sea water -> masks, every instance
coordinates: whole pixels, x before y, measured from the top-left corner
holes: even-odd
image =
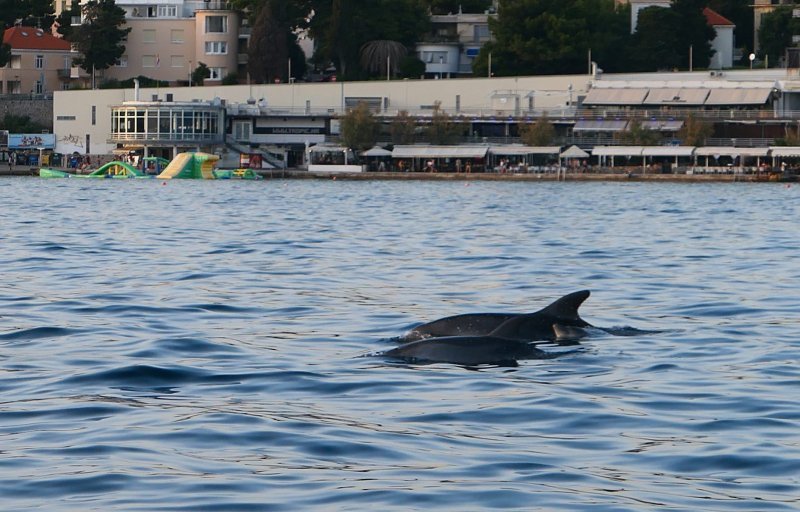
[[[273,181],[249,182],[7,179],[0,180],[0,487],[3,510],[89,511],[432,510],[800,510],[800,240],[800,187],[781,184],[725,184]],[[390,339],[418,323],[461,312],[535,311],[564,294],[581,289],[592,290],[580,313],[591,324],[631,331],[632,337],[593,332],[574,352],[555,359],[519,361],[519,366],[466,368],[450,364],[408,365],[367,355],[392,347]]]

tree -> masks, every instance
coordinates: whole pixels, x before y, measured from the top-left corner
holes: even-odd
[[[245,12],[252,27],[251,35],[248,45],[248,73],[251,80],[260,83],[271,82],[275,80],[286,81],[290,70],[292,77],[303,77],[306,72],[306,58],[298,42],[298,32],[307,27],[309,14],[313,11],[312,0],[293,0],[288,2],[284,0],[231,0],[232,7]]]
[[[257,83],[269,83],[273,81],[285,82],[288,75],[288,60],[289,56],[287,35],[287,29],[282,22],[281,15],[286,13],[274,8],[272,2],[265,2],[258,12],[248,45],[248,69],[251,79]]]
[[[792,38],[793,34],[800,33],[800,20],[792,17],[792,8],[788,6],[777,8],[773,11],[763,16],[761,25],[758,36],[759,38],[759,53],[762,58],[765,57],[777,64],[779,58],[783,57],[787,47],[792,46]]]
[[[104,70],[118,63],[125,50],[123,41],[132,28],[121,28],[125,23],[125,10],[116,6],[114,0],[89,0],[83,7],[84,22],[79,26],[72,29],[71,41],[80,54],[73,62],[89,73],[93,74],[94,70]]]
[[[401,78],[418,78],[425,74],[426,67],[425,63],[417,57],[415,56],[408,55],[401,60],[398,71]]]
[[[21,24],[27,26],[33,26],[45,29],[49,28],[55,18],[53,15],[53,3],[49,0],[0,0],[0,41],[2,41],[4,27],[11,27],[17,24]],[[9,45],[5,44],[0,44],[0,67],[4,66],[9,62],[11,55],[11,49]]]
[[[653,71],[689,67],[690,54],[692,61],[692,67],[702,68],[707,67],[714,52],[709,42],[716,36],[713,28],[709,26],[702,12],[704,0],[673,0],[670,8],[649,7],[639,11],[637,29],[628,48],[628,58],[631,71]]]
[[[239,83],[238,74],[235,72],[230,72],[223,77],[222,81],[222,85],[236,85]]]
[[[451,116],[441,109],[441,102],[437,101],[434,105],[430,123],[427,128],[426,133],[428,139],[431,144],[438,145],[442,145],[453,144],[464,131],[463,127],[454,121]]]
[[[592,59],[609,71],[621,70],[623,64],[620,57],[629,35],[629,7],[616,8],[614,0],[576,0],[568,2],[561,0],[505,0],[500,3],[497,17],[489,19],[489,26],[495,40],[485,44],[473,65],[475,75],[486,76],[488,72],[488,55],[492,55],[492,73],[499,76],[534,74],[588,73],[590,50]]]
[[[402,109],[397,115],[392,122],[390,126],[390,132],[392,143],[396,145],[401,145],[410,144],[414,142],[416,130],[416,122],[415,117],[410,115],[408,111]]]
[[[467,13],[482,13],[489,9],[492,4],[492,0],[426,0],[426,3],[430,9],[432,14],[440,15],[443,14],[455,14],[460,12]]]
[[[678,131],[677,135],[684,145],[693,146],[703,146],[708,138],[713,134],[713,126],[698,119],[693,115],[690,114],[684,121],[683,127]]]
[[[545,113],[534,123],[528,123],[520,122],[519,127],[520,137],[523,143],[530,146],[545,146],[551,144],[555,137],[555,129]]]
[[[48,127],[31,120],[30,116],[14,115],[15,114],[6,113],[0,122],[0,129],[6,130],[12,133],[40,133]]]
[[[625,144],[634,145],[642,145],[646,146],[657,145],[661,142],[661,134],[654,130],[643,127],[641,121],[634,119],[629,124],[627,129],[621,134],[620,138]]]
[[[413,46],[427,30],[429,25],[429,16],[423,3],[417,0],[312,0],[314,13],[309,22],[310,35],[316,42],[315,60],[323,65],[332,62],[336,65],[340,79],[353,79],[366,77],[370,74],[360,66],[360,50],[366,43],[376,40],[385,40],[396,41],[407,47]]]
[[[202,62],[199,62],[197,67],[192,71],[191,76],[191,84],[202,86],[204,84],[204,80],[210,78],[211,74],[210,70],[206,64]]]
[[[375,145],[377,138],[379,123],[366,103],[360,101],[357,106],[347,111],[341,120],[340,127],[342,140],[345,146],[355,150],[365,150],[370,148]]]
[[[370,73],[382,76],[386,76],[390,74],[395,75],[402,60],[407,54],[407,48],[401,43],[397,41],[383,40],[374,40],[364,44],[361,49],[361,67]]]
[[[672,0],[671,8],[678,16],[679,22],[675,28],[678,39],[678,44],[675,48],[676,53],[680,56],[679,64],[681,68],[689,68],[690,52],[694,68],[707,68],[715,51],[711,48],[711,42],[716,36],[716,32],[708,23],[703,11],[709,0]]]
[[[734,39],[738,47],[747,50],[742,53],[744,58],[751,52],[754,47],[754,29],[753,0],[709,0],[708,7],[729,19],[735,24],[734,35]]]
[[[676,11],[666,8],[652,6],[641,10],[638,16],[637,29],[633,37],[628,57],[630,68],[635,71],[655,71],[675,68],[679,67],[681,58],[676,49],[680,43],[679,37],[675,28],[681,21]]]
[[[26,26],[32,26],[44,29],[48,29],[55,18],[53,4],[52,0],[0,0],[0,26],[10,27],[19,24]]]
[[[72,2],[69,9],[64,9],[54,22],[58,32],[60,34],[66,39],[72,41],[72,31],[73,33],[72,18],[81,16],[81,8],[79,0],[72,0]]]

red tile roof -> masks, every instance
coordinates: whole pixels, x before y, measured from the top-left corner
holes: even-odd
[[[70,50],[71,46],[66,40],[55,37],[49,32],[35,27],[13,26],[15,27],[6,28],[3,34],[3,43],[10,45],[12,49],[45,50]]]
[[[706,18],[708,25],[713,26],[735,26],[735,24],[723,16],[711,9],[707,7],[703,9],[703,13]]]

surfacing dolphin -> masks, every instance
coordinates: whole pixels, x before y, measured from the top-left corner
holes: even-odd
[[[536,347],[536,339],[521,338],[522,333],[545,331],[541,327],[542,317],[535,313],[527,315],[518,315],[508,320],[487,335],[467,336],[451,336],[427,338],[406,343],[380,354],[385,357],[412,363],[448,363],[466,366],[489,365],[516,366],[519,359],[547,359],[557,357],[564,354],[547,352]],[[587,333],[580,327],[552,324],[547,334],[551,337],[556,336],[558,341],[575,343]]]
[[[575,337],[580,337],[575,328],[593,327],[580,317],[577,309],[590,296],[590,291],[582,290],[564,296],[537,312],[525,314],[501,313],[485,313],[463,314],[443,318],[415,327],[395,340],[404,343],[431,338],[475,336],[487,336],[505,323],[513,319],[522,318],[523,320],[508,325],[506,329],[508,338],[530,341],[558,340],[560,336],[553,327],[557,325],[572,332]]]

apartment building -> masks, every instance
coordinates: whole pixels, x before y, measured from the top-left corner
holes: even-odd
[[[72,69],[72,58],[76,55],[71,52],[70,44],[64,40],[54,36],[49,32],[39,28],[20,26],[5,29],[2,42],[11,46],[11,57],[8,63],[0,69],[0,94],[27,94],[36,95],[49,94],[56,90],[68,89],[72,81],[80,78],[76,70]]]
[[[202,62],[210,69],[211,76],[205,80],[209,85],[218,84],[229,74],[238,73],[242,77],[246,58],[246,45],[249,34],[246,27],[242,27],[242,16],[230,8],[226,2],[217,0],[117,0],[116,5],[126,11],[126,24],[131,30],[124,44],[125,51],[118,64],[102,72],[102,78],[123,80],[134,77],[143,76],[176,84],[189,84],[192,71]]]
[[[431,30],[416,46],[417,55],[426,65],[425,76],[436,78],[447,78],[459,76],[467,76],[472,74],[472,63],[479,53],[481,47],[491,39],[488,21],[490,16],[494,16],[495,10],[484,13],[475,14],[459,12],[455,14],[439,15],[431,15]]]

